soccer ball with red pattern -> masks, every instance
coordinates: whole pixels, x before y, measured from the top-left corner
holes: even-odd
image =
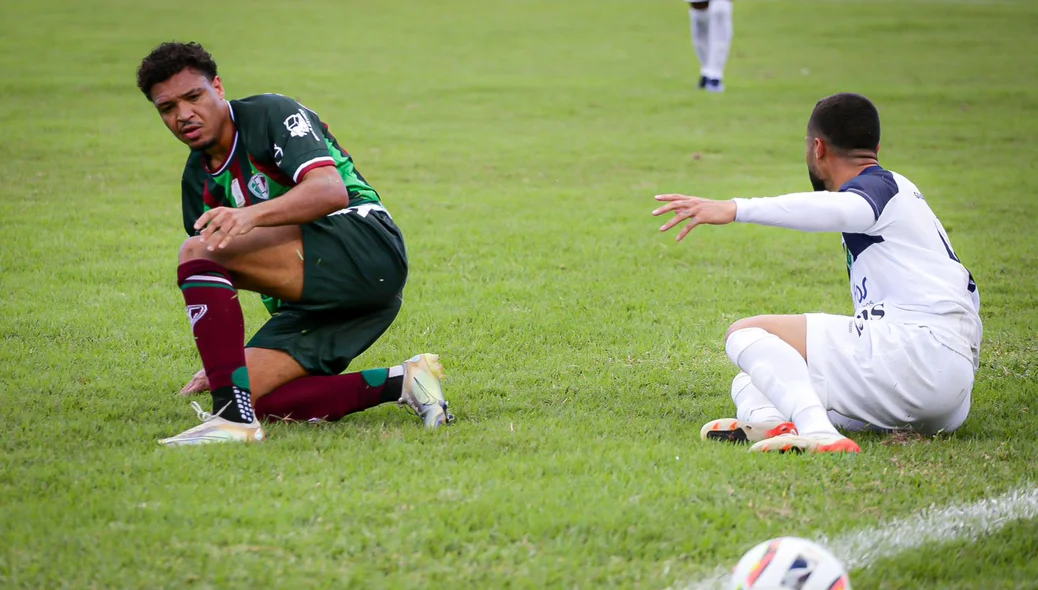
[[[815,543],[804,539],[792,537],[783,537],[770,540],[755,546],[740,559],[733,572],[729,590],[851,590],[849,577],[843,564],[827,550]]]

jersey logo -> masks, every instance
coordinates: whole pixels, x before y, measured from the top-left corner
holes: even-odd
[[[860,286],[856,285],[853,286],[853,293],[856,303],[860,305],[864,302],[868,295],[868,292],[866,284],[868,278],[863,276],[862,281]]]
[[[248,183],[248,187],[251,193],[261,200],[265,200],[269,199],[269,184],[266,176],[262,174],[258,173],[251,177]]]
[[[283,153],[283,149],[275,143],[273,144],[274,156],[276,165],[280,166],[284,155]]]
[[[307,119],[301,114],[293,114],[285,119],[284,124],[290,133],[291,137],[303,137],[310,133],[311,133],[311,127]]]
[[[231,187],[231,191],[235,207],[240,208],[245,206],[245,198],[237,178],[232,181]]]

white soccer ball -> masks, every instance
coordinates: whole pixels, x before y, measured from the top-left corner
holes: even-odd
[[[794,537],[781,537],[761,543],[746,553],[735,567],[728,590],[851,590],[849,577],[843,564],[826,549],[808,540]]]

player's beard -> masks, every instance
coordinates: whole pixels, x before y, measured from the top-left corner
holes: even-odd
[[[809,163],[808,168],[810,181],[812,186],[815,191],[826,191],[827,187],[824,180],[819,176]]]

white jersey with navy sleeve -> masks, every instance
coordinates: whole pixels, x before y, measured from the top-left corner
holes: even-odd
[[[905,177],[876,165],[866,169],[835,192],[826,191],[791,194],[768,198],[736,199],[738,221],[810,231],[833,231],[842,233],[855,313],[859,320],[886,320],[928,327],[941,343],[971,360],[978,368],[982,326],[979,316],[980,302],[977,286],[971,275],[958,259],[943,227],[915,185]]]
[[[873,165],[841,187],[840,191],[859,195],[870,205],[876,221],[864,231],[842,234],[856,316],[862,319],[882,319],[929,327],[938,341],[973,361],[975,369],[978,365],[982,331],[979,293],[974,279],[957,257],[943,227],[916,186],[902,175]]]

